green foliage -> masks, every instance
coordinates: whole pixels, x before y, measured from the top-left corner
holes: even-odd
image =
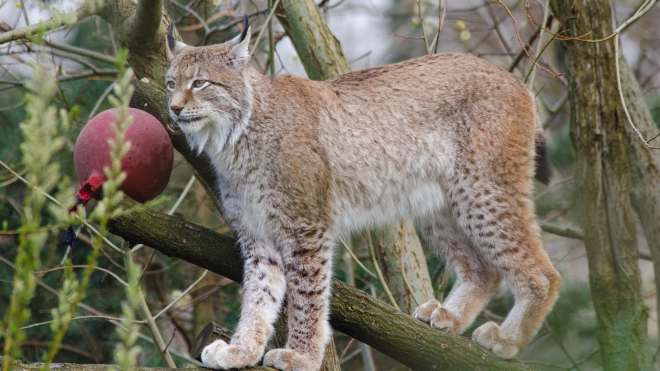
[[[107,222],[113,215],[117,215],[123,211],[117,206],[123,195],[118,189],[126,176],[121,170],[121,160],[126,154],[130,148],[130,143],[124,141],[125,133],[132,121],[127,115],[128,106],[133,90],[130,81],[133,75],[132,70],[125,68],[128,51],[119,51],[116,64],[119,71],[118,83],[114,86],[116,97],[110,97],[113,104],[119,109],[120,115],[117,119],[118,124],[113,127],[116,138],[110,141],[110,147],[111,169],[104,168],[106,179],[103,185],[103,196],[91,214],[91,218],[97,220],[99,225],[99,232],[94,240],[92,252],[89,257],[81,278],[79,282],[71,266],[71,262],[67,260],[66,271],[66,277],[61,290],[58,308],[52,310],[53,320],[51,326],[53,337],[50,343],[50,349],[46,359],[46,365],[52,362],[60,347],[63,338],[70,324],[80,302],[84,298],[90,277],[96,267],[98,257],[103,239],[107,234]],[[63,208],[63,217],[69,219],[69,208]],[[61,118],[68,118],[65,112],[61,111]]]
[[[118,343],[114,354],[116,362],[122,371],[131,371],[135,369],[137,357],[142,350],[140,346],[135,346],[139,332],[139,327],[135,320],[136,319],[135,312],[140,304],[142,297],[139,281],[141,274],[140,268],[135,264],[132,259],[125,259],[128,282],[128,286],[126,286],[126,299],[121,303],[122,311],[122,315],[121,322],[124,329],[118,327],[117,332],[122,343]],[[124,247],[124,254],[131,254],[130,248]]]
[[[21,344],[25,339],[24,326],[30,318],[30,303],[34,296],[37,280],[35,274],[40,268],[43,247],[51,234],[58,229],[42,219],[42,212],[46,207],[46,197],[56,202],[47,207],[51,215],[50,221],[65,225],[74,223],[73,217],[68,211],[73,203],[73,194],[67,178],[61,178],[59,163],[52,161],[53,156],[64,146],[65,140],[61,133],[70,129],[70,123],[78,111],[75,107],[69,112],[63,109],[58,110],[50,103],[57,90],[57,81],[54,69],[47,70],[35,62],[33,66],[34,78],[25,84],[28,91],[26,98],[27,120],[19,126],[25,139],[20,145],[23,165],[27,173],[25,180],[27,185],[21,225],[18,231],[19,241],[10,305],[0,326],[0,331],[5,335],[4,352],[7,360],[4,364],[5,371],[12,368],[12,360],[19,357]],[[107,232],[106,224],[110,217],[123,211],[116,207],[122,195],[117,189],[125,177],[120,168],[121,160],[131,146],[124,141],[124,134],[131,121],[126,115],[132,90],[130,83],[132,70],[124,68],[127,52],[120,52],[117,64],[121,76],[115,87],[117,97],[113,101],[121,113],[120,124],[115,129],[116,139],[110,143],[112,168],[105,169],[107,180],[104,186],[104,197],[91,214],[100,224],[98,236],[94,240],[92,253],[88,255],[86,265],[81,277],[75,275],[71,260],[64,259],[64,279],[59,290],[57,307],[51,310],[50,328],[52,335],[45,358],[46,366],[52,361],[59,349],[79,304],[84,297],[91,276],[96,266],[100,245]],[[57,198],[70,201],[61,203],[47,194],[51,189],[58,189]],[[14,171],[3,163],[8,171]]]
[[[56,135],[63,124],[58,118],[56,107],[48,105],[57,87],[54,71],[43,70],[36,62],[33,66],[34,79],[25,84],[28,91],[26,98],[27,120],[20,125],[25,138],[20,147],[23,155],[22,162],[28,173],[26,178],[30,186],[25,195],[22,224],[20,228],[18,253],[16,259],[16,274],[13,281],[13,287],[10,305],[0,326],[0,331],[5,334],[4,354],[7,360],[4,365],[4,370],[11,370],[13,359],[19,357],[21,344],[25,339],[25,334],[21,327],[29,321],[30,313],[27,306],[33,297],[36,284],[34,273],[41,265],[40,254],[48,235],[48,230],[42,228],[41,212],[46,200],[44,193],[54,187],[59,179],[59,165],[50,161],[51,156],[63,146],[64,141]]]

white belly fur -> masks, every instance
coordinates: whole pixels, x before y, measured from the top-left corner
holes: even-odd
[[[443,190],[438,183],[424,183],[408,188],[403,192],[386,192],[372,202],[367,205],[357,205],[353,203],[344,201],[341,205],[338,221],[338,230],[342,233],[373,227],[381,226],[405,219],[422,217],[442,210],[446,205],[446,198]]]

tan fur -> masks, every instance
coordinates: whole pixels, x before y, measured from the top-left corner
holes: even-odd
[[[271,350],[263,362],[282,370],[318,371],[331,330],[327,323],[334,242],[341,233],[414,217],[425,239],[439,249],[455,269],[462,283],[442,304],[434,300],[420,306],[413,315],[434,327],[461,334],[473,321],[504,278],[510,285],[517,303],[501,326],[490,322],[476,329],[472,339],[502,358],[511,358],[530,342],[555,301],[560,280],[541,245],[531,197],[536,138],[542,133],[533,96],[519,80],[496,66],[468,54],[439,54],[352,73],[320,83],[289,75],[273,79],[262,75],[249,65],[247,50],[248,37],[244,40],[236,39],[220,45],[194,48],[179,43],[170,45],[172,63],[166,79],[172,116],[186,133],[191,144],[210,156],[219,179],[217,187],[227,219],[239,237],[245,262],[242,316],[230,344],[219,341],[205,348],[202,358],[206,366],[224,369],[256,364],[261,358],[286,293],[289,317],[289,338],[285,349]],[[210,82],[199,89],[192,86],[194,80]]]

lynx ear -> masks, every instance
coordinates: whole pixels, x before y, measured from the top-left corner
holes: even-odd
[[[250,34],[251,29],[249,25],[247,13],[244,17],[244,28],[240,35],[239,35],[230,41],[233,46],[229,53],[229,57],[233,61],[235,65],[239,65],[243,62],[248,62],[250,57],[249,48],[249,44],[251,33]]]
[[[171,22],[169,28],[168,32],[166,36],[166,41],[168,53],[168,58],[171,60],[176,57],[177,54],[187,47],[187,45],[175,39],[173,35],[174,26],[174,22]]]

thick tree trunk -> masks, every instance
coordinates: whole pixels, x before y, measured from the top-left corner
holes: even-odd
[[[598,337],[605,370],[644,370],[651,369],[647,336],[647,311],[641,296],[641,281],[637,258],[637,242],[630,197],[629,157],[627,148],[626,121],[616,89],[615,57],[613,41],[595,43],[566,40],[566,68],[569,84],[569,101],[571,105],[571,135],[576,151],[576,204],[584,232],[589,268],[589,278],[598,326]],[[575,37],[588,34],[590,39],[604,38],[613,32],[610,3],[605,0],[586,1],[553,3],[555,13],[565,26],[564,36]]]
[[[639,217],[650,251],[655,275],[656,292],[660,292],[660,150],[648,148],[639,138],[630,125],[625,125],[627,150],[629,161],[629,168],[632,187],[630,193],[632,204]],[[645,101],[638,83],[625,58],[621,56],[620,60],[622,87],[629,112],[636,127],[647,140],[658,134],[658,130],[650,111]],[[656,324],[660,335],[660,294],[656,294]],[[654,146],[658,146],[660,138],[653,142]]]

